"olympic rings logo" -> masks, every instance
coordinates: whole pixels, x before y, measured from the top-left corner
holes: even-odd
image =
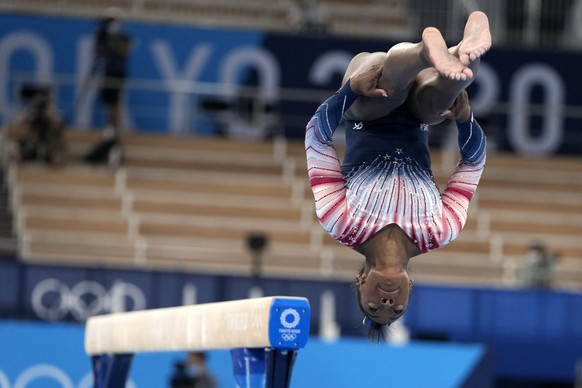
[[[295,340],[297,337],[297,335],[295,334],[282,334],[281,337],[284,341],[290,342]]]
[[[82,322],[91,316],[109,312],[122,311],[141,310],[146,307],[146,299],[142,290],[134,284],[117,280],[109,290],[96,281],[83,280],[71,287],[55,278],[48,278],[39,282],[33,289],[31,297],[32,308],[39,318],[52,321],[62,319],[70,313],[77,321]],[[126,306],[127,300],[131,301],[130,305]]]
[[[93,388],[93,373],[89,372],[83,376],[79,383],[75,386],[70,376],[63,370],[53,365],[47,364],[38,364],[29,367],[22,372],[16,379],[13,385],[11,385],[9,380],[5,373],[0,368],[0,388],[25,388],[35,382],[44,382],[46,384],[47,380],[60,384],[60,388]],[[126,388],[137,388],[135,383],[130,380],[126,383]]]
[[[280,321],[283,326],[284,327],[289,329],[294,328],[299,325],[300,321],[300,316],[296,309],[291,308],[287,308],[282,312],[280,317]],[[289,323],[288,318],[289,317],[293,318],[292,319]]]

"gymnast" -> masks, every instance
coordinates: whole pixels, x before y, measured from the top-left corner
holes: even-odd
[[[467,20],[462,41],[456,46],[448,48],[440,32],[432,27],[425,28],[420,43],[400,43],[390,48],[388,52],[360,53],[353,58],[346,71],[342,87],[319,107],[307,126],[305,140],[308,174],[315,200],[316,214],[321,224],[334,239],[362,254],[366,258],[355,280],[356,295],[371,337],[378,339],[384,334],[384,328],[402,316],[408,304],[412,281],[407,270],[410,258],[446,245],[457,237],[465,224],[469,205],[480,179],[486,159],[486,137],[473,116],[465,88],[474,80],[479,66],[480,58],[492,45],[487,16],[481,12],[473,12]],[[428,142],[428,127],[448,119],[456,120],[460,160],[442,194],[436,186],[431,170]],[[346,134],[346,153],[341,164],[332,141],[333,132],[343,123]]]

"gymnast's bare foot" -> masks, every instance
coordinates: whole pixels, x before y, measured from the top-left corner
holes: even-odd
[[[423,30],[422,39],[423,49],[426,60],[434,67],[441,76],[455,80],[464,81],[473,77],[473,73],[467,66],[463,64],[457,56],[453,55],[449,52],[445,42],[439,30],[433,27],[428,27]]]
[[[462,64],[468,66],[470,62],[474,61],[484,54],[491,46],[491,36],[489,28],[488,17],[483,12],[477,11],[470,14],[465,26],[463,39],[459,46],[458,53],[459,58]]]

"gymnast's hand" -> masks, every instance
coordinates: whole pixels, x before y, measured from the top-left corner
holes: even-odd
[[[388,97],[388,93],[383,89],[378,88],[378,82],[382,74],[383,64],[376,65],[373,65],[350,78],[350,86],[353,92],[359,95],[369,97]]]
[[[467,121],[471,118],[471,108],[469,102],[467,91],[463,90],[455,100],[453,104],[449,109],[442,113],[442,115],[448,118],[456,121],[460,123],[463,123]]]

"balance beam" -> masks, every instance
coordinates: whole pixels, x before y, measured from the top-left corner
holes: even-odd
[[[296,351],[306,345],[309,334],[310,320],[310,308],[307,298],[278,296],[213,303],[119,313],[92,317],[87,320],[85,334],[85,352],[92,357],[95,371],[95,387],[107,387],[119,384],[119,380],[126,379],[133,353],[163,351],[203,351],[217,349],[252,349],[267,350],[267,362],[276,362],[269,359],[278,359],[278,365],[272,367],[280,374],[282,362],[288,370],[284,384],[265,384],[265,387],[287,387]],[[99,375],[114,375],[115,364],[122,365],[115,382],[99,382]],[[233,352],[233,358],[248,357]],[[242,373],[235,368],[235,374]]]

